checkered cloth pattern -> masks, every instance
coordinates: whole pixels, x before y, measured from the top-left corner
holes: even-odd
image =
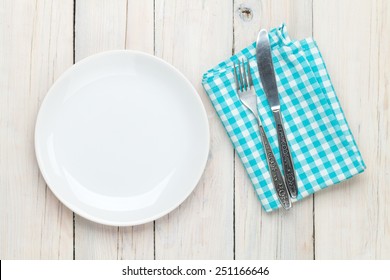
[[[366,167],[347,123],[338,99],[336,95],[321,54],[314,40],[310,38],[298,41],[293,41],[289,38],[285,25],[283,24],[269,32],[270,41],[280,100],[283,120],[296,172],[298,187],[298,196],[293,202],[300,200],[319,190],[338,183],[364,171]],[[264,209],[268,212],[277,209],[281,206],[272,183],[260,137],[258,125],[254,115],[241,103],[236,93],[233,72],[233,64],[244,58],[248,59],[251,67],[255,90],[258,96],[258,112],[276,158],[281,169],[281,164],[273,115],[262,87],[257,69],[255,42],[235,55],[206,72],[203,76],[202,84],[223,124],[230,139],[246,170]]]

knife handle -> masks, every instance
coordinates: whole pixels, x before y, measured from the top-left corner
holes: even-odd
[[[274,117],[276,123],[277,135],[279,147],[284,174],[285,182],[289,191],[291,197],[296,199],[297,195],[297,184],[294,167],[286,135],[281,116],[280,111],[273,111]]]
[[[259,124],[261,139],[265,152],[268,165],[272,180],[274,186],[280,202],[284,209],[288,210],[292,206],[287,187],[284,182],[283,177],[280,170],[272,150],[269,143],[268,139],[266,136],[263,126]]]

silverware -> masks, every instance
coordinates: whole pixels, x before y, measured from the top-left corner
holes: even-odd
[[[238,63],[238,67],[234,63],[234,75],[237,93],[242,104],[252,112],[255,116],[257,120],[259,126],[261,139],[265,152],[267,161],[273,184],[275,188],[280,202],[284,209],[288,209],[292,206],[287,187],[286,186],[282,175],[266,135],[260,119],[258,114],[257,105],[258,103],[256,94],[253,86],[253,82],[249,63],[243,61]],[[237,75],[237,67],[239,73]]]
[[[277,86],[269,41],[268,32],[264,29],[260,31],[257,39],[256,54],[258,69],[263,88],[266,94],[268,102],[272,110],[276,125],[278,142],[279,146],[284,174],[285,182],[292,198],[296,198],[297,194],[297,184],[294,167],[282,119],[280,109],[279,92],[278,94]]]

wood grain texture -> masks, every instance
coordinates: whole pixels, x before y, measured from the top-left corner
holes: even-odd
[[[151,53],[153,49],[153,1],[128,1],[124,0],[116,1],[95,1],[89,0],[87,1],[77,1],[75,25],[75,45],[76,51],[75,56],[77,61],[90,55],[107,50],[133,48]],[[152,259],[154,254],[153,249],[153,222],[135,227],[122,228],[105,226],[90,222],[76,215],[75,228],[75,259]],[[138,13],[143,13],[146,23],[141,22]]]
[[[198,91],[205,105],[210,125],[211,137],[211,145],[208,163],[202,178],[195,190],[187,200],[178,208],[166,216],[156,221],[156,259],[233,259],[233,149],[217,116],[201,85],[201,79],[203,72],[215,65],[223,59],[231,55],[232,45],[232,2],[211,0],[199,1],[182,0],[172,1],[156,0],[155,11],[156,22],[155,39],[155,45],[156,55],[164,59],[179,69],[192,83]]]
[[[35,157],[34,146],[34,131],[36,116],[41,102],[54,80],[68,67],[72,64],[72,25],[73,1],[43,1],[1,1],[0,14],[0,156],[0,187],[1,191],[0,200],[0,259],[67,259],[72,258],[73,246],[73,230],[72,213],[56,199],[46,185],[39,172]]]
[[[138,50],[152,54],[154,54],[154,0],[127,0],[127,14],[126,37],[126,48],[134,50]]]
[[[345,114],[367,166],[367,170],[362,174],[337,186],[320,193],[315,198],[315,221],[316,259],[373,259],[390,257],[390,223],[389,208],[390,192],[388,187],[390,166],[389,105],[390,29],[389,18],[390,6],[388,1],[324,1],[314,0],[314,34],[327,65],[331,77]]]
[[[237,154],[235,160],[235,259],[313,259],[313,198],[309,197],[294,205],[290,211],[281,210],[270,213],[266,213],[261,209],[261,205]],[[285,21],[288,31],[292,39],[299,39],[312,36],[312,4],[311,0],[290,1],[286,0],[270,1],[250,1],[236,0],[234,7],[234,48],[236,53],[256,40],[258,32],[262,28],[269,29],[278,26]],[[252,20],[248,20],[247,13],[249,8],[252,12],[253,16]]]

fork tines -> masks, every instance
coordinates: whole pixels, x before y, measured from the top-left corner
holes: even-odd
[[[233,67],[234,71],[234,75],[236,87],[236,90],[239,91],[247,90],[248,88],[253,86],[253,82],[251,74],[250,65],[249,61],[246,59],[242,59],[240,63],[240,61],[238,61],[238,68],[235,62]],[[237,67],[238,69],[238,75],[237,72]]]

